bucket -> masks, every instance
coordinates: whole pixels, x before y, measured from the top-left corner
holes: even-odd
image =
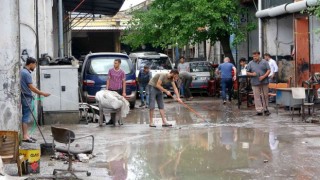
[[[41,151],[41,155],[54,155],[53,144],[51,143],[42,143],[44,144],[40,144]]]

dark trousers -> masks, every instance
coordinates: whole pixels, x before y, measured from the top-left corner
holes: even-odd
[[[190,91],[190,87],[192,82],[192,77],[187,77],[189,78],[184,78],[182,81],[182,83],[184,91],[184,95],[186,98],[190,98],[192,96]]]
[[[222,95],[222,99],[225,100],[226,100],[226,89],[228,89],[228,100],[231,100],[232,92],[232,78],[222,78],[221,81]]]

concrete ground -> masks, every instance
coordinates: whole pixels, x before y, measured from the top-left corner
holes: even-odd
[[[320,131],[319,124],[301,122],[301,117],[297,115],[291,120],[290,112],[281,108],[278,115],[273,107],[268,107],[272,114],[268,116],[256,116],[253,108],[247,109],[244,104],[240,111],[234,103],[223,105],[219,99],[208,97],[198,97],[191,101],[186,103],[200,114],[204,119],[198,117],[181,105],[170,99],[166,99],[165,109],[168,120],[177,122],[173,128],[152,128],[148,126],[148,110],[144,108],[137,108],[131,111],[128,117],[124,119],[124,125],[120,127],[105,126],[99,127],[97,123],[70,125],[56,125],[72,129],[78,135],[93,134],[95,138],[94,157],[88,163],[76,162],[74,166],[78,169],[89,169],[92,174],[89,178],[83,172],[78,175],[83,179],[197,179],[318,179],[320,175],[320,161],[316,161],[320,156]],[[65,162],[58,160],[50,161],[48,156],[41,156],[41,175],[51,175],[54,168],[66,168]],[[42,127],[46,140],[51,142],[50,131],[50,125]],[[8,165],[5,169],[10,175],[16,175],[16,166]],[[39,143],[44,143],[37,130],[33,136],[37,137]],[[77,142],[81,147],[88,143]],[[160,117],[157,110],[155,116]]]

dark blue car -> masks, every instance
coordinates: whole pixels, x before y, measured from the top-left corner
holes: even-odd
[[[130,59],[127,55],[120,53],[104,53],[92,53],[87,55],[83,63],[81,74],[80,76],[82,95],[84,101],[90,103],[95,103],[95,94],[99,91],[106,88],[106,81],[108,74],[109,69],[113,68],[115,59],[121,59],[121,63],[120,67],[126,74],[126,94],[127,94],[126,98],[129,102],[131,108],[134,108],[136,100],[137,88],[135,71],[133,69],[133,65]]]

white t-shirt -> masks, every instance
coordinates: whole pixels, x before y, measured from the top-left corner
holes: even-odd
[[[183,64],[179,63],[178,66],[178,71],[181,72],[190,72],[190,70],[189,63],[184,62]]]
[[[278,72],[278,66],[275,60],[271,59],[269,59],[268,62],[270,67],[270,71],[271,71],[268,77],[270,77],[276,72]]]

